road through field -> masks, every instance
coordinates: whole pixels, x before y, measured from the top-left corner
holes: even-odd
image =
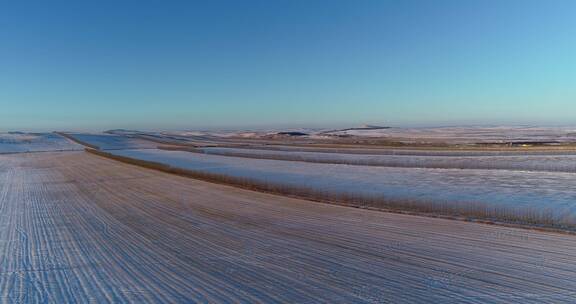
[[[422,217],[391,214],[303,201],[207,183],[128,165],[81,152],[0,155],[0,302],[27,303],[104,302],[165,303],[443,303],[574,303],[576,286],[576,238],[572,236]]]

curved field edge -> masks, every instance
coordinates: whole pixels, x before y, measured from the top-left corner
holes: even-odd
[[[334,193],[301,186],[294,186],[277,183],[263,182],[259,180],[252,179],[179,168],[156,162],[148,161],[117,155],[99,150],[87,148],[86,152],[125,163],[147,168],[214,183],[238,187],[244,189],[280,195],[312,201],[389,212],[476,222],[482,223],[548,231],[576,234],[576,222],[572,219],[560,219],[553,216],[552,210],[546,210],[527,208],[514,208],[499,206],[494,206],[483,203],[473,202],[443,202],[427,200],[405,199],[393,199],[381,196],[371,196],[352,193]]]
[[[97,146],[81,140],[69,134],[62,132],[53,132],[74,142],[84,146],[88,147],[92,149],[98,150],[101,148]]]

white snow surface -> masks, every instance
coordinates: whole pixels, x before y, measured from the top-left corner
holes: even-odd
[[[530,127],[520,126],[516,127],[504,126],[495,126],[493,127],[444,127],[422,128],[401,128],[353,130],[328,132],[323,132],[316,134],[321,136],[332,135],[349,135],[365,137],[387,138],[396,139],[407,142],[443,142],[456,144],[479,143],[499,143],[512,142],[535,141],[550,141],[569,142],[576,141],[576,127]]]
[[[152,150],[133,150],[109,151],[118,155],[167,164],[171,166],[208,172],[255,179],[262,181],[289,185],[309,187],[320,190],[339,193],[354,193],[397,198],[444,202],[471,203],[475,202],[521,208],[552,209],[558,215],[573,215],[576,207],[576,179],[573,173],[555,172],[537,172],[508,170],[401,168],[326,164],[220,156],[177,151]]]
[[[576,286],[575,237],[571,235],[373,211],[316,203],[233,188],[157,172],[81,152],[0,155],[0,252],[2,271],[0,277],[0,303],[11,303],[318,303],[465,303],[469,304],[488,303],[574,303]]]
[[[417,168],[474,169],[496,169],[557,172],[569,172],[576,173],[576,152],[550,153],[545,152],[532,154],[513,154],[505,155],[492,153],[492,155],[482,154],[478,155],[454,152],[437,155],[444,152],[429,151],[419,150],[397,150],[383,151],[391,154],[378,155],[362,154],[332,153],[314,152],[271,150],[213,147],[200,148],[206,154],[243,157],[243,156],[273,159],[313,162],[358,165]]]
[[[14,132],[8,133],[0,133],[0,154],[7,153],[39,152],[57,151],[80,150],[84,148],[82,146],[77,144],[72,141],[54,133],[36,133]]]
[[[138,149],[155,148],[159,145],[154,142],[128,136],[100,133],[70,133],[71,136],[81,141],[98,147],[101,149]]]
[[[212,137],[225,139],[232,138],[260,138],[287,131],[302,132],[307,134],[310,139],[320,139],[333,138],[337,136],[353,136],[385,139],[410,143],[438,143],[461,144],[486,143],[533,142],[576,142],[576,127],[543,127],[521,126],[482,126],[460,127],[422,127],[402,128],[398,127],[384,128],[375,128],[367,126],[357,128],[329,129],[307,128],[291,128],[279,129],[275,128],[255,130],[227,130],[217,131],[195,130],[147,132],[133,131],[115,131],[116,134],[152,134],[158,136],[203,137]]]

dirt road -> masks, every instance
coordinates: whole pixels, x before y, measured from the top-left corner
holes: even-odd
[[[576,236],[572,236],[437,219],[376,212],[309,202],[221,186],[140,168],[81,152],[37,153],[0,156],[0,302],[29,303],[100,302],[235,303],[403,303],[573,303],[576,296]]]

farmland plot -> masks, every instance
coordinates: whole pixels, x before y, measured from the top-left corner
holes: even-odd
[[[159,144],[149,141],[140,139],[127,136],[99,133],[69,133],[68,135],[74,138],[83,143],[103,149],[138,149],[155,148]]]
[[[381,155],[404,156],[442,156],[461,157],[484,156],[537,156],[576,155],[576,150],[570,149],[551,149],[550,147],[530,150],[498,149],[460,149],[456,148],[442,149],[421,148],[415,149],[414,147],[400,148],[394,148],[384,147],[378,148],[352,147],[329,147],[307,146],[283,145],[266,145],[254,146],[229,147],[218,147],[201,148],[209,150],[213,149],[225,151],[227,149],[237,149],[262,151],[311,152],[362,155]]]
[[[538,303],[572,303],[576,287],[576,240],[573,236],[438,219],[368,211],[292,199],[206,183],[124,164],[81,152],[0,156],[0,253],[0,296],[3,302],[50,303],[77,302],[154,303],[203,303],[226,302],[255,303]]]
[[[532,172],[501,170],[406,168],[379,167],[308,163],[262,159],[254,159],[201,154],[178,151],[150,150],[123,150],[113,152],[118,155],[167,164],[176,167],[226,175],[249,178],[261,181],[296,186],[303,186],[328,192],[339,193],[359,193],[365,195],[404,199],[416,199],[425,201],[481,203],[519,208],[553,209],[557,216],[568,217],[574,216],[574,209],[576,202],[576,180],[573,173],[553,172]]]
[[[413,155],[377,155],[333,153],[287,151],[210,147],[197,150],[207,154],[242,157],[298,161],[341,164],[394,167],[417,168],[478,169],[537,171],[564,172],[576,173],[576,154],[549,154],[501,155],[464,156],[460,155],[452,156],[444,156],[426,155],[427,151],[420,151],[418,155],[415,150]]]
[[[575,129],[572,127],[526,127],[520,126],[516,127],[504,126],[482,127],[461,127],[405,128],[367,129],[357,130],[355,129],[320,132],[321,135],[349,135],[364,137],[387,138],[393,138],[405,142],[438,142],[454,144],[520,142],[526,141],[545,142],[574,142],[576,139]]]
[[[0,133],[0,154],[11,153],[34,152],[56,151],[79,150],[83,149],[83,147],[65,138],[53,133],[34,133],[13,132],[9,133]]]

